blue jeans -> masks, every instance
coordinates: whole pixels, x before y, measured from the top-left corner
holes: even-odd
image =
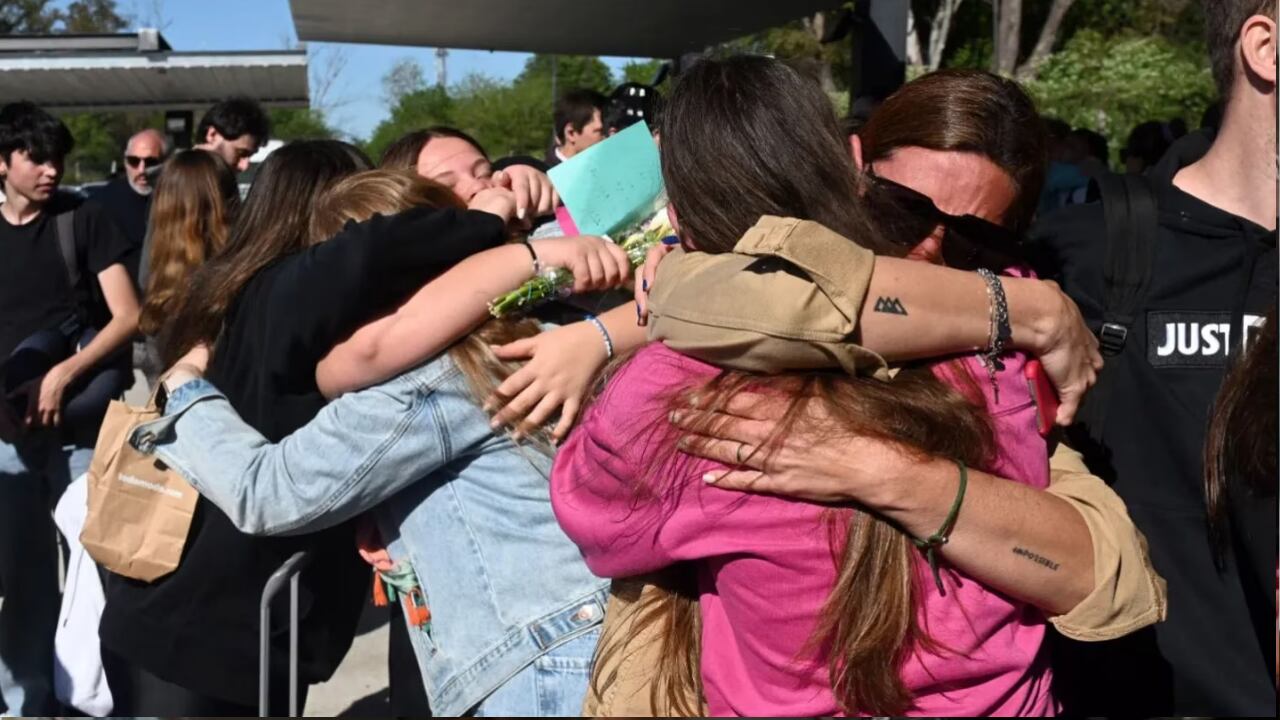
[[[59,610],[58,549],[52,509],[72,478],[87,472],[93,449],[62,445],[55,434],[41,434],[24,438],[15,445],[0,442],[0,596],[0,696],[7,715],[55,715],[57,707],[52,688],[53,644]]]
[[[472,714],[476,717],[580,717],[591,674],[594,654],[600,634],[598,627],[546,652],[502,685],[475,708]]]

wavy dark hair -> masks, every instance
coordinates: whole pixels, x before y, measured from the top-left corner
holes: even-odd
[[[167,367],[198,344],[213,346],[229,308],[249,280],[270,263],[313,244],[309,231],[311,215],[317,199],[331,185],[345,176],[371,168],[371,163],[361,150],[347,143],[331,140],[294,141],[274,151],[260,167],[222,254],[199,270],[192,279],[190,292],[163,332],[160,345],[162,359]]]
[[[817,84],[781,62],[754,55],[701,61],[683,74],[670,97],[661,128],[662,171],[683,244],[694,250],[712,253],[730,252],[741,236],[765,214],[813,220],[881,254],[904,256],[912,243],[885,239],[869,221],[853,164],[831,103]],[[829,541],[837,578],[805,653],[825,662],[835,696],[843,711],[893,715],[909,706],[911,697],[901,678],[901,667],[911,651],[935,647],[918,620],[917,553],[909,538],[887,521],[861,510],[839,509],[828,512]],[[983,400],[945,385],[936,374],[950,370],[922,364],[902,371],[892,383],[828,372],[794,372],[766,376],[723,370],[713,381],[671,397],[672,409],[683,407],[694,393],[702,406],[720,410],[742,389],[765,389],[790,402],[773,438],[759,452],[774,452],[781,437],[797,432],[821,439],[855,434],[884,439],[913,451],[983,466],[990,461],[995,443]],[[700,623],[693,568],[677,564],[654,583],[663,590],[637,609],[637,627],[659,626],[663,657],[650,693],[653,704],[679,714],[700,714],[689,702],[700,695]],[[680,488],[669,479],[690,474],[689,457],[676,451],[677,433],[663,424],[648,441],[661,448],[641,474],[633,503],[679,503]],[[597,677],[596,692],[610,680]]]

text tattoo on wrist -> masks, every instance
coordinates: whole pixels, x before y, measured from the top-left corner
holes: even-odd
[[[908,312],[899,298],[882,297],[878,298],[874,307],[874,312],[907,316]]]
[[[1061,565],[1047,558],[1021,547],[1013,547],[1014,554],[1028,559],[1053,571],[1057,571]]]

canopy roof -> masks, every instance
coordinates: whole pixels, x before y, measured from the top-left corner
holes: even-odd
[[[5,100],[26,99],[53,111],[143,110],[201,109],[233,95],[248,96],[269,107],[306,107],[309,103],[306,51],[220,52],[174,52],[156,30],[144,30],[134,34],[101,35],[16,36],[0,38],[0,84]]]
[[[672,58],[819,11],[843,6],[844,0],[529,0],[380,0],[376,3],[347,0],[290,0],[297,33],[300,40],[407,45],[566,54]]]

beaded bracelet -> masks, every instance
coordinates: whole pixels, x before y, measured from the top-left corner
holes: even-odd
[[[613,343],[609,334],[603,323],[594,315],[587,315],[585,319],[596,326],[603,338],[607,354],[607,359],[612,359],[615,353]]]
[[[940,595],[945,596],[945,590],[940,575],[936,553],[937,548],[948,543],[950,535],[954,528],[966,492],[968,475],[966,466],[962,461],[956,460],[955,462],[959,469],[959,484],[956,496],[948,514],[937,532],[923,539],[910,538],[914,545],[920,550],[924,552]]]

